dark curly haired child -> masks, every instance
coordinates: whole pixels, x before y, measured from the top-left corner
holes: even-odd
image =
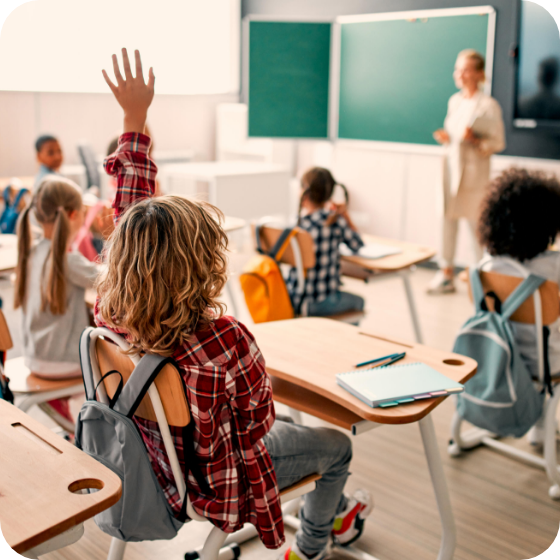
[[[560,252],[550,249],[560,231],[560,183],[555,177],[539,172],[532,172],[522,169],[512,168],[505,171],[494,180],[482,205],[478,228],[479,241],[486,249],[487,254],[480,263],[485,270],[515,276],[522,276],[524,268],[535,274],[560,284]],[[538,376],[538,363],[535,327],[531,325],[512,323],[516,343],[533,376]],[[550,326],[549,347],[549,361],[552,375],[560,372],[560,320]],[[541,441],[540,425],[529,434],[531,442],[537,444]]]

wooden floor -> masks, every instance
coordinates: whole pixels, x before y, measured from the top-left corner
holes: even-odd
[[[434,420],[457,526],[458,541],[455,560],[522,560],[536,557],[549,547],[557,534],[560,521],[560,503],[548,498],[548,482],[543,471],[517,462],[484,448],[475,450],[460,458],[452,459],[445,453],[454,403],[449,399],[434,412]],[[383,427],[354,438],[354,457],[347,489],[351,491],[361,487],[369,489],[374,496],[375,507],[358,546],[381,560],[436,560],[440,542],[440,525],[417,425]],[[450,349],[457,330],[470,314],[471,308],[463,284],[457,294],[434,297],[425,295],[424,290],[432,272],[420,268],[412,278],[426,344],[443,349]],[[345,288],[361,294],[367,298],[367,315],[362,327],[402,338],[413,338],[402,282],[397,278],[368,284],[348,281]],[[208,526],[190,523],[173,542],[133,543],[127,549],[125,560],[182,560],[184,552],[202,544]],[[106,556],[110,540],[91,522],[86,525],[86,536],[73,546],[45,556],[44,560],[103,560]],[[242,546],[242,557],[248,560],[274,559],[279,557],[279,551],[268,551],[255,540]],[[0,283],[0,296],[4,297],[10,328],[17,330],[20,320],[10,311],[11,288],[6,281]],[[244,255],[237,255],[233,261],[234,269],[242,264]],[[240,319],[250,325],[246,310],[241,310]],[[306,416],[306,423],[319,425],[318,421]],[[517,445],[529,449],[522,439]],[[11,356],[17,357],[20,343]],[[288,531],[286,540],[291,541],[292,533]]]

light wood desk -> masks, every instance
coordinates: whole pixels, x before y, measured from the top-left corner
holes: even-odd
[[[118,502],[122,492],[120,478],[110,470],[15,407],[5,401],[0,400],[0,496],[0,521],[3,535],[10,546],[17,552],[32,558],[58,547],[68,545],[83,534],[82,523]],[[97,488],[98,492],[82,494],[78,491],[87,488]]]
[[[348,430],[356,435],[385,424],[405,424],[418,421],[443,528],[442,541],[438,560],[452,560],[456,539],[454,519],[430,412],[443,401],[444,397],[436,398],[385,409],[370,407],[336,384],[336,373],[354,370],[356,363],[392,353],[406,351],[406,358],[398,363],[424,362],[457,382],[464,383],[475,374],[477,365],[473,359],[415,344],[411,344],[364,332],[358,327],[322,318],[303,318],[259,324],[252,327],[252,332],[265,359],[268,373],[272,376],[274,399],[299,412],[304,412]]]
[[[396,275],[402,278],[404,286],[416,340],[418,343],[422,343],[423,339],[409,276],[415,269],[416,265],[429,260],[436,255],[436,251],[422,245],[363,234],[362,238],[365,243],[386,245],[399,248],[401,253],[377,259],[368,259],[357,256],[341,256],[342,274],[344,275],[369,281],[392,277]]]

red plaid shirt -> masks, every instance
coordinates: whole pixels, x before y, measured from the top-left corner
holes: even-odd
[[[275,473],[262,439],[272,426],[275,417],[270,379],[265,369],[265,362],[250,332],[234,318],[225,316],[214,321],[206,331],[197,332],[173,354],[185,381],[194,427],[195,451],[202,471],[211,489],[211,495],[203,494],[191,473],[188,479],[189,494],[195,510],[226,532],[238,531],[246,521],[255,525],[266,548],[277,548],[284,543],[283,524]],[[151,139],[143,134],[126,133],[120,137],[117,151],[105,160],[105,171],[117,178],[118,188],[114,203],[116,221],[135,200],[153,196],[157,168],[147,155]],[[136,419],[158,480],[173,510],[179,514],[182,498],[178,493],[157,423]],[[170,427],[180,463],[184,467],[182,430]],[[97,325],[107,327],[96,305],[95,314]]]

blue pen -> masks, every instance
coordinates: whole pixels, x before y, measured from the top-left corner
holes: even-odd
[[[370,365],[376,363],[390,359],[391,359],[401,354],[397,353],[394,353],[389,355],[378,358],[371,360],[359,363],[354,367],[361,367],[366,365]]]
[[[403,352],[403,353],[395,355],[392,359],[385,363],[381,364],[380,368],[381,367],[384,367],[392,364],[402,359],[406,356],[406,352]]]

